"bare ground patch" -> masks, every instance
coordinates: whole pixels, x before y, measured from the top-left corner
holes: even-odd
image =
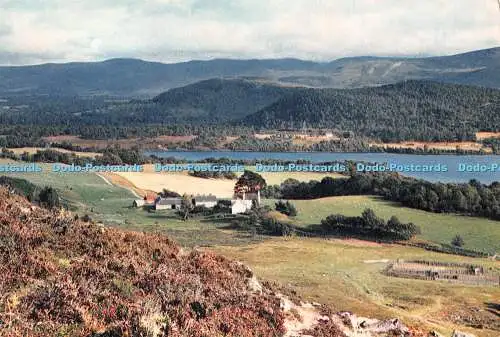
[[[483,144],[474,142],[426,142],[406,141],[408,142],[392,143],[371,143],[370,146],[376,146],[386,148],[409,149],[422,150],[426,149],[431,149],[449,151],[457,150],[457,149],[469,151],[476,151],[478,152],[482,150],[487,152],[491,152],[491,149],[483,147]]]
[[[500,138],[500,132],[477,132],[476,135],[476,139],[479,140],[483,140],[489,138]]]
[[[88,157],[95,158],[95,157],[100,155],[99,153],[93,152],[83,152],[73,151],[65,149],[59,148],[49,148],[49,150],[51,150],[62,153],[73,153],[78,156],[81,157]],[[30,154],[35,154],[37,151],[41,151],[48,150],[47,148],[35,147],[25,147],[21,148],[13,148],[7,149],[13,152],[17,155],[20,155],[26,152]]]

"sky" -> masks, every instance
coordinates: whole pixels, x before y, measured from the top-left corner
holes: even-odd
[[[327,61],[346,56],[414,56],[445,55],[500,46],[500,10],[498,0],[225,0],[0,0],[0,65],[16,65],[78,61],[97,61],[119,57],[134,58],[171,63],[195,59],[230,58],[273,58],[290,57],[318,61]]]

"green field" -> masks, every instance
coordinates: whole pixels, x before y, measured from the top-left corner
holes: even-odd
[[[48,165],[42,165],[45,169],[43,173],[10,173],[5,175],[26,179],[39,186],[52,186],[58,190],[63,201],[74,212],[81,216],[87,214],[94,220],[125,229],[130,230],[163,232],[171,236],[184,246],[244,243],[254,242],[256,239],[245,233],[239,233],[223,229],[228,226],[228,222],[219,222],[208,219],[191,219],[183,222],[173,211],[149,212],[131,207],[133,200],[137,198],[127,189],[113,185],[108,185],[104,179],[94,173],[54,173],[48,171]]]
[[[500,287],[487,287],[455,285],[444,282],[423,281],[388,277],[381,273],[386,263],[365,263],[366,260],[399,259],[416,259],[478,263],[500,272],[498,263],[484,259],[473,259],[430,252],[421,249],[396,245],[382,245],[356,241],[329,240],[305,238],[272,239],[247,247],[220,247],[215,249],[220,253],[243,262],[251,267],[259,278],[278,282],[292,287],[309,300],[329,304],[336,310],[348,310],[365,317],[388,318],[400,317],[407,324],[413,324],[440,331],[448,336],[454,328],[464,331],[470,331],[477,336],[497,337],[499,331],[469,329],[462,324],[454,325],[444,315],[467,310],[472,315],[483,315],[487,303],[498,303],[500,299]]]
[[[349,216],[359,216],[365,208],[372,208],[377,215],[388,220],[392,215],[396,215],[402,222],[412,222],[418,225],[423,230],[420,238],[434,242],[449,244],[456,234],[460,234],[465,239],[465,248],[473,249],[491,253],[500,252],[500,222],[481,218],[450,214],[441,214],[403,207],[393,202],[386,201],[378,197],[370,196],[343,196],[309,200],[295,200],[291,201],[296,207],[298,211],[298,216],[292,219],[294,223],[303,226],[314,224],[319,224],[321,220],[332,214],[341,214]],[[274,205],[274,200],[267,200],[268,205]]]
[[[136,198],[128,189],[113,185],[109,185],[98,175],[90,173],[50,173],[48,164],[42,164],[45,168],[44,173],[26,173],[9,175],[26,179],[40,186],[50,185],[59,190],[63,199],[80,215],[89,214],[93,219],[135,230],[153,230],[166,231],[177,236],[180,241],[191,245],[204,244],[208,242],[231,242],[236,234],[220,230],[228,223],[218,223],[205,219],[194,219],[187,221],[182,221],[172,212],[149,213],[140,209],[131,208],[132,201]],[[385,219],[395,214],[402,222],[413,222],[422,228],[421,238],[432,242],[448,244],[457,233],[465,239],[465,247],[490,253],[500,252],[500,222],[486,219],[449,214],[440,214],[402,207],[396,203],[385,201],[378,197],[364,196],[346,196],[309,200],[299,200],[293,201],[300,213],[292,222],[302,226],[317,224],[329,215],[338,213],[350,216],[358,216],[365,208],[372,208],[377,215]],[[266,179],[280,181],[286,179],[285,173],[266,173]],[[308,173],[292,175],[297,179],[303,178],[305,180],[315,174]],[[273,205],[274,200],[265,200],[266,203]],[[222,239],[218,240],[219,235]]]

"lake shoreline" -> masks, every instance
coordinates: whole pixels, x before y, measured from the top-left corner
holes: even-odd
[[[475,172],[476,167],[480,168],[485,167],[490,168],[496,165],[500,166],[500,155],[433,155],[380,153],[367,153],[317,152],[276,152],[238,151],[154,151],[143,153],[148,156],[153,155],[161,159],[174,158],[191,162],[198,162],[212,159],[214,160],[226,159],[234,161],[263,162],[267,160],[289,162],[307,161],[314,164],[332,162],[377,163],[381,165],[390,165],[403,166],[401,174],[434,182],[454,183],[468,182],[474,179],[486,184],[500,181],[500,170],[496,169],[480,172]],[[437,166],[441,165],[444,169],[422,172],[422,166]]]

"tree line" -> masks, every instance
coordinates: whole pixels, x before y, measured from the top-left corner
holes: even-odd
[[[280,185],[267,186],[262,192],[263,197],[278,199],[312,199],[332,196],[353,195],[374,195],[381,196],[387,200],[398,202],[407,207],[434,212],[445,212],[492,218],[500,221],[500,183],[496,182],[489,185],[482,184],[476,180],[472,180],[468,183],[457,184],[447,183],[435,183],[402,176],[397,174],[377,173],[370,174],[362,173],[356,173],[346,179],[337,179],[330,177],[326,177],[319,181],[300,182],[294,179],[288,179]]]

